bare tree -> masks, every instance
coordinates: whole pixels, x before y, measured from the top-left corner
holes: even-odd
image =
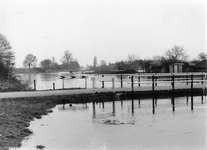
[[[182,62],[187,60],[189,56],[187,55],[183,47],[182,45],[182,47],[178,46],[175,45],[174,47],[169,50],[169,48],[165,53],[166,59],[167,59],[172,63],[178,62]]]
[[[72,60],[73,60],[72,56],[72,52],[71,54],[69,50],[65,50],[67,51],[64,51],[64,55],[63,55],[61,60],[62,62],[62,64],[66,64],[69,71],[69,65]]]
[[[134,54],[130,54],[129,53],[127,62],[128,66],[128,69],[131,70],[136,69],[138,64],[138,58],[139,60],[138,56],[137,56]]]
[[[14,61],[14,53],[11,49],[13,48],[9,45],[11,44],[7,41],[6,37],[0,34],[0,61],[6,63],[4,64],[9,63],[10,63]]]
[[[28,54],[25,58],[24,62],[23,60],[23,64],[25,67],[29,67],[29,69],[32,67],[36,67],[37,60],[36,56],[32,55],[33,54]]]
[[[11,44],[7,41],[6,37],[1,34],[0,35],[0,77],[5,78],[7,79],[9,75],[11,76],[14,66],[15,62],[14,64],[15,55],[14,57],[14,53],[11,49],[13,48],[9,45]]]

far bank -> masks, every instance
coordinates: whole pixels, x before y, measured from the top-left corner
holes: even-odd
[[[53,69],[49,69],[35,68],[30,68],[32,69],[26,68],[15,68],[13,72],[13,74],[20,74],[35,73],[51,73],[56,72],[67,71],[65,70],[61,70]]]

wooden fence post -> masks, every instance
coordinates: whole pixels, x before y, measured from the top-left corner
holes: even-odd
[[[94,93],[95,91],[95,77],[92,77],[92,87]]]
[[[154,85],[155,87],[154,82],[154,74],[152,77],[152,90],[154,95],[154,90],[155,89]]]
[[[191,74],[191,110],[193,110],[193,81],[194,83],[193,78],[193,74]]]
[[[174,112],[175,110],[175,97],[174,92],[175,88],[175,84],[174,73],[172,76],[172,96],[171,101],[173,109]]]
[[[85,75],[85,89],[87,89],[87,77]]]
[[[53,83],[53,90],[55,90],[55,83]]]
[[[104,81],[102,81],[102,88],[104,88]],[[101,76],[104,78],[104,75]]]
[[[157,76],[155,76],[155,86],[157,86]]]
[[[193,78],[193,74],[191,74],[191,96],[193,93],[193,81],[194,83]]]
[[[202,73],[201,79],[201,81],[202,79],[201,84],[205,83],[202,81],[204,80],[203,75]]]
[[[173,74],[171,79],[172,83],[172,91],[174,95],[175,86],[175,83],[174,74]]]
[[[134,90],[134,85],[133,74],[131,77],[131,83],[132,93]]]
[[[34,80],[34,89],[36,92],[36,80]]]
[[[123,77],[121,73],[121,89],[123,86]]]
[[[112,78],[112,92],[115,93],[115,78]]]
[[[64,77],[62,80],[62,89],[64,89]]]
[[[155,112],[155,100],[154,95],[155,97],[154,93],[155,95],[154,91],[155,89],[154,85],[155,87],[154,82],[155,79],[153,78],[155,78],[153,74],[152,79],[152,111],[153,115]]]
[[[138,76],[138,85],[140,88],[140,76]],[[140,75],[140,74],[139,73],[139,75]]]

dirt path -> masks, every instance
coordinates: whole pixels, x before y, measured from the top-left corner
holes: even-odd
[[[85,94],[94,93],[92,89],[90,88],[88,89],[82,89],[64,90],[59,90],[41,91],[36,91],[18,92],[6,92],[0,93],[0,99],[5,98],[25,97],[29,97],[44,96],[60,95],[73,94]],[[152,87],[151,86],[147,86],[145,87],[134,87],[134,91],[151,91],[152,89]],[[170,86],[155,86],[155,90],[170,90],[173,88]],[[98,88],[100,89],[97,89],[94,91],[99,93],[102,92],[111,92],[112,90],[112,88]],[[175,89],[190,89],[191,87],[190,83],[189,85],[175,85]],[[115,88],[115,92],[118,92],[131,91],[131,88]],[[194,88],[207,88],[207,85],[205,84],[196,84],[195,83]]]

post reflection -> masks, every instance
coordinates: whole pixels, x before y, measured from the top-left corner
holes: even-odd
[[[141,107],[140,98],[139,100],[138,98],[138,103],[140,109]]]
[[[153,96],[152,101],[152,113],[155,114],[155,100]]]
[[[104,102],[102,102],[102,107],[104,110]]]
[[[132,98],[131,104],[132,112],[132,116],[134,116],[134,99]]]
[[[93,118],[97,119],[95,120],[102,118],[109,117],[109,113],[111,117],[114,116],[116,117],[120,115],[123,117],[124,116],[133,116],[140,115],[140,113],[137,113],[137,112],[141,112],[145,109],[147,108],[153,113],[151,114],[155,114],[157,110],[156,109],[158,106],[158,100],[160,100],[159,107],[160,108],[158,111],[158,112],[162,111],[162,107],[166,107],[170,108],[167,110],[173,111],[171,112],[175,113],[175,107],[176,107],[180,108],[177,110],[179,111],[181,107],[185,106],[186,107],[190,110],[193,110],[194,108],[194,101],[196,101],[198,100],[200,104],[204,104],[205,102],[205,97],[204,95],[198,96],[195,99],[193,95],[189,95],[189,96],[176,98],[176,96],[168,98],[164,98],[161,100],[156,97],[152,97],[152,99],[147,99],[142,101],[143,105],[141,108],[141,99],[129,98],[132,100],[125,100],[106,102],[101,102],[97,104],[94,102],[92,102],[91,109],[92,107]],[[61,109],[64,109],[64,105],[62,106],[63,108]],[[136,110],[135,109],[138,109],[136,113]],[[196,105],[197,107],[197,102]],[[118,107],[115,106],[117,105]]]
[[[174,95],[171,99],[172,109],[173,113],[175,110],[175,99]]]
[[[123,100],[121,100],[121,107],[123,110]]]
[[[201,104],[203,104],[203,94],[201,97]]]
[[[203,89],[201,97],[201,104],[203,104],[204,97],[205,91],[204,89]]]
[[[112,105],[113,111],[112,112],[114,117],[115,115],[115,101],[112,101]]]
[[[193,110],[193,95],[191,95],[191,110]]]
[[[94,100],[92,103],[93,107],[93,118],[97,117],[96,116],[95,104]]]
[[[157,108],[157,99],[155,99],[155,105]]]

